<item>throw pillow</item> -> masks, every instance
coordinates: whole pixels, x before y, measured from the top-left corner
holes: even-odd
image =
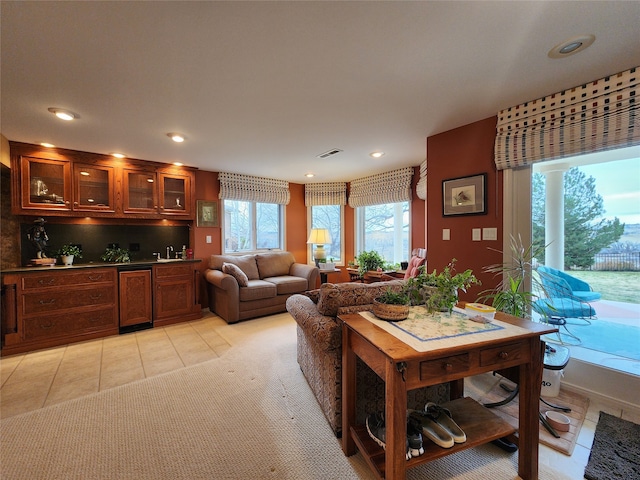
[[[320,289],[313,289],[315,290],[311,290],[303,292],[302,294],[308,297],[317,305],[320,293]]]
[[[248,278],[246,274],[237,266],[233,264],[229,263],[223,263],[222,268],[223,272],[233,276],[241,287],[246,287],[248,284]]]

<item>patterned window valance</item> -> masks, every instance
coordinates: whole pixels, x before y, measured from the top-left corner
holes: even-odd
[[[418,182],[416,186],[416,192],[418,197],[423,200],[426,200],[427,187],[426,183],[427,175],[427,161],[425,160],[420,166],[420,177]]]
[[[285,205],[289,203],[290,199],[289,183],[287,181],[230,173],[222,173],[218,174],[220,185],[219,199],[223,199],[282,204]]]
[[[346,205],[346,182],[327,182],[325,183],[321,183],[305,184],[305,205],[308,206],[331,205]]]
[[[394,203],[406,201],[411,201],[411,181],[413,173],[413,167],[408,167],[357,179],[351,182],[350,194],[348,202],[351,207],[357,207],[389,203]]]
[[[495,162],[498,169],[513,168],[547,160],[632,146],[640,145],[640,127],[637,116],[638,110],[637,95],[639,66],[620,73],[501,111],[498,116],[497,133],[495,144]]]

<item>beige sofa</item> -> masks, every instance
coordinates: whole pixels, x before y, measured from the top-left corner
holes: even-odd
[[[292,253],[284,251],[239,256],[227,255],[211,255],[208,269],[204,271],[208,289],[209,309],[224,319],[228,323],[286,311],[286,301],[289,296],[315,288],[318,272],[318,267],[296,262]],[[228,264],[236,265],[237,269],[231,268]],[[222,267],[226,270],[232,273],[225,273]]]
[[[403,287],[404,280],[368,284],[358,283],[324,284],[317,290],[291,296],[287,301],[287,309],[297,323],[297,360],[332,429],[337,436],[342,435],[342,325],[337,315],[357,312],[371,309],[373,300],[390,288],[397,291]],[[358,358],[356,370],[356,389],[358,393],[356,401],[356,423],[363,424],[368,413],[384,410],[385,389],[383,381],[367,366]],[[449,383],[408,391],[408,408],[423,409],[428,400],[441,404],[450,400],[451,391]]]

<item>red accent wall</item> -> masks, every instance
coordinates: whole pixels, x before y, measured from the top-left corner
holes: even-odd
[[[496,170],[494,160],[494,146],[497,117],[492,117],[427,138],[427,199],[426,206],[427,232],[426,236],[427,250],[427,271],[442,270],[452,258],[457,258],[456,271],[462,271],[470,267],[483,285],[474,287],[469,292],[460,294],[461,300],[474,301],[482,290],[494,287],[499,280],[492,275],[481,272],[484,266],[502,262],[502,240],[503,234],[502,207],[503,197],[502,173]],[[443,217],[442,180],[473,175],[487,172],[487,213],[483,215]],[[497,241],[472,241],[472,228],[497,227]],[[450,241],[442,241],[442,230],[450,228]]]

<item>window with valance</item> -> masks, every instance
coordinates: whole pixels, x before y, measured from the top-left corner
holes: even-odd
[[[247,201],[251,202],[268,203],[287,205],[290,199],[289,183],[286,181],[232,173],[227,173],[221,172],[218,176],[220,183],[220,189],[219,198],[222,199]]]
[[[411,201],[411,182],[413,174],[413,167],[407,167],[399,169],[369,176],[352,181],[348,202],[351,207],[357,207]]]
[[[322,183],[305,184],[305,204],[308,208],[310,206],[331,205],[346,205],[346,182],[326,182]]]
[[[629,70],[509,108],[499,112],[495,145],[495,163],[499,170],[524,166],[542,161],[633,146],[640,144],[640,128],[638,117],[637,91],[639,82],[637,66]]]

